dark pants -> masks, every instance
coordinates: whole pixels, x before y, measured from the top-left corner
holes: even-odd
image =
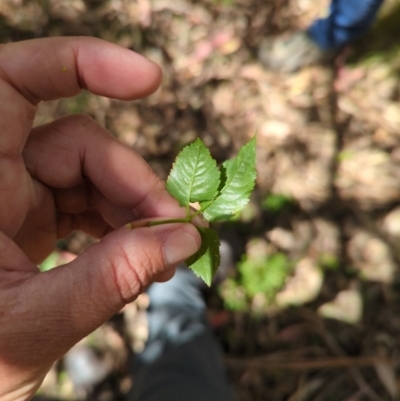
[[[221,351],[205,318],[205,306],[201,293],[201,283],[187,268],[179,268],[174,278],[166,283],[156,283],[149,288],[150,306],[148,313],[149,325],[149,339],[143,353],[137,356],[134,368],[134,386],[128,397],[128,401],[232,401],[236,400],[226,378]]]
[[[332,0],[331,3],[329,17],[316,20],[311,26],[308,31],[312,39],[324,50],[336,49],[345,45],[358,38],[368,30],[374,21],[377,14],[384,0]]]

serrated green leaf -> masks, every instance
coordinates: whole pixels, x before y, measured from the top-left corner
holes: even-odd
[[[210,287],[213,278],[220,264],[220,243],[217,232],[209,228],[197,228],[201,235],[202,243],[200,249],[192,256],[186,260],[186,264],[193,270],[195,274],[199,277]]]
[[[219,195],[213,201],[201,202],[202,212],[205,218],[209,221],[215,221],[230,218],[240,211],[248,202],[251,193],[255,185],[256,173],[256,143],[254,138],[241,148],[236,157],[223,163],[221,167],[221,183]]]
[[[196,141],[184,148],[177,157],[167,180],[166,186],[169,193],[176,198],[181,206],[187,206],[191,202],[198,202],[211,200],[215,198],[218,193],[218,189],[220,182],[220,173],[217,167],[216,162],[211,156],[209,151],[200,139],[196,139]]]

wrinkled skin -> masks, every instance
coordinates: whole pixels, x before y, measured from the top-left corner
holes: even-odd
[[[47,125],[31,128],[39,101],[74,96],[84,88],[95,94],[123,100],[133,100],[150,94],[158,88],[161,80],[161,68],[136,53],[94,38],[50,38],[0,45],[0,400],[27,400],[33,396],[51,365],[79,340],[99,326],[137,296],[154,281],[165,281],[173,276],[176,265],[198,250],[201,240],[193,224],[171,224],[131,230],[123,226],[128,222],[143,218],[184,217],[184,212],[166,191],[164,185],[140,156],[114,139],[106,130],[86,116],[70,116]],[[72,262],[41,274],[37,266],[54,248],[57,239],[67,236],[74,229],[80,229],[101,239]]]

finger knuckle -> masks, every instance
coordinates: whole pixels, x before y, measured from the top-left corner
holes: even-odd
[[[159,266],[164,266],[164,262],[157,257],[157,253],[149,252],[143,246],[133,254],[127,250],[127,248],[120,244],[113,244],[115,245],[109,260],[109,264],[112,271],[114,281],[118,292],[124,303],[128,303],[134,300],[151,282],[153,276],[161,270]]]
[[[114,254],[110,258],[110,267],[113,274],[114,281],[120,296],[125,303],[129,303],[139,294],[143,291],[145,284],[146,278],[141,275],[139,270],[133,264],[131,259],[123,247],[117,245],[116,249],[112,253]]]

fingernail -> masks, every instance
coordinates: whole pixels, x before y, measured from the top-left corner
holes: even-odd
[[[168,266],[173,266],[178,264],[182,262],[186,259],[194,254],[199,249],[199,245],[196,241],[194,237],[183,229],[179,229],[169,234],[164,244],[164,254],[165,260]]]

